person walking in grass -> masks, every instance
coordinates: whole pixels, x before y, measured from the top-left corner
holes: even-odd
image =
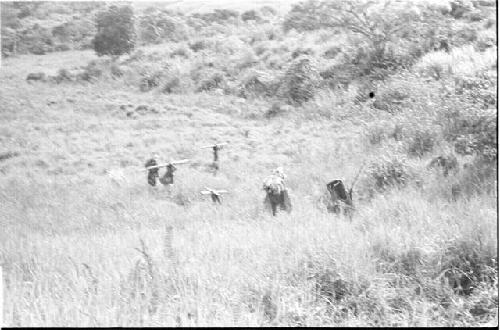
[[[170,186],[174,184],[174,172],[178,169],[172,164],[168,164],[166,167],[166,171],[164,175],[159,179],[162,184]]]
[[[148,169],[147,181],[149,185],[154,186],[152,187],[156,186],[157,180],[158,177],[159,179],[159,168],[154,168],[152,169]],[[153,152],[152,157],[152,158],[148,160],[145,164],[146,169],[147,168],[158,165],[157,158],[158,160],[158,154]]]

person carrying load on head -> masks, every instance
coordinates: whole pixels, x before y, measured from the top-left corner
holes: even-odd
[[[213,159],[212,167],[214,170],[214,174],[215,176],[217,172],[220,168],[219,160],[219,156],[218,152],[224,147],[221,145],[215,145],[212,147],[214,160]]]
[[[290,212],[292,207],[289,195],[288,190],[285,185],[285,180],[286,176],[282,168],[278,167],[277,169],[273,170],[273,173],[264,179],[263,188],[266,192],[266,197],[264,203],[266,207],[271,209],[273,215],[277,214],[278,207],[283,210]]]
[[[159,177],[159,168],[151,168],[153,169],[148,169],[148,173],[147,178],[148,184],[152,186],[156,186],[156,182]],[[146,169],[147,168],[158,165],[157,161],[158,155],[157,153],[152,153],[152,158],[148,160],[145,164]]]
[[[172,164],[168,164],[166,167],[166,171],[164,175],[159,179],[162,184],[165,185],[173,185],[174,181],[174,172],[175,172],[177,168]]]

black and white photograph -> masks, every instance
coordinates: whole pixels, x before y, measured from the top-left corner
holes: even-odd
[[[498,277],[498,3],[493,0],[219,0],[111,1],[1,1],[0,118],[0,327],[498,327],[499,296]]]

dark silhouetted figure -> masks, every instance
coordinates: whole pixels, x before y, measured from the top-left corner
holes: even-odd
[[[291,202],[284,182],[285,176],[281,168],[278,168],[273,174],[268,177],[264,180],[263,188],[266,192],[266,197],[264,202],[265,206],[271,209],[273,216],[276,216],[277,212],[279,206],[281,210],[284,210],[290,213],[292,208]]]
[[[219,145],[216,145],[212,147],[214,160],[212,166],[214,170],[214,175],[215,175],[218,173],[216,172],[220,170],[219,158],[219,154],[218,153],[223,147]]]
[[[220,195],[213,192],[211,194],[211,198],[214,203],[222,204],[221,203]]]
[[[327,211],[338,214],[343,209],[345,214],[350,214],[353,209],[352,194],[352,189],[348,191],[346,190],[344,185],[341,180],[334,180],[326,185],[328,190],[330,194],[330,203],[327,207]]]
[[[209,188],[206,187],[204,191],[201,191],[201,194],[204,195],[210,195],[213,202],[217,204],[222,204],[222,198],[221,194],[226,193],[228,192],[225,190],[217,190]]]
[[[160,178],[160,182],[164,185],[172,185],[174,182],[174,172],[176,171],[176,167],[174,165],[170,164],[166,166],[166,171],[164,175]]]
[[[148,169],[148,173],[147,178],[148,184],[152,186],[156,186],[156,180],[159,176],[159,170],[158,168],[154,168],[152,169]],[[146,168],[159,165],[158,164],[157,161],[153,158],[152,158],[148,160],[145,165]]]

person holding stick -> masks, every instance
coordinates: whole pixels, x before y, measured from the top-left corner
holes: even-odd
[[[216,175],[218,170],[220,170],[219,157],[219,152],[223,147],[223,146],[227,144],[228,143],[220,143],[218,144],[217,144],[201,147],[202,149],[205,148],[211,148],[213,152],[213,162],[211,166],[212,167],[214,171],[214,175]]]
[[[171,163],[166,166],[166,171],[164,175],[159,179],[162,184],[165,185],[173,185],[174,183],[174,172],[178,169]]]
[[[145,167],[148,168],[148,172],[147,179],[148,184],[152,186],[156,186],[157,180],[158,177],[159,179],[159,169],[158,167],[152,168],[149,167],[157,166],[158,164],[156,159],[158,158],[158,154],[153,152],[152,157],[152,158],[148,160],[145,164]]]

